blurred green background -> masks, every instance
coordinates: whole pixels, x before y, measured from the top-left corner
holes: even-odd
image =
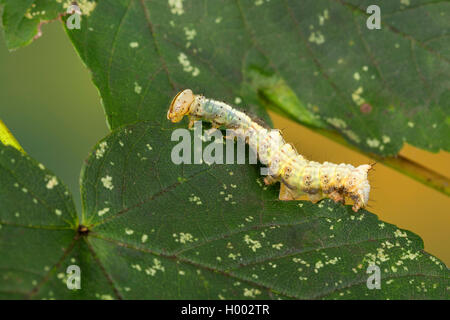
[[[43,26],[43,36],[29,46],[12,53],[8,52],[0,34],[0,117],[13,133],[27,153],[41,162],[63,180],[72,192],[78,209],[80,208],[79,177],[82,164],[92,147],[109,132],[99,95],[92,82],[89,72],[83,65],[59,22]],[[417,233],[423,238],[426,250],[440,258],[449,266],[450,262],[450,198],[407,177],[378,163],[370,178],[372,187],[369,209],[381,219]],[[374,161],[297,124],[270,112],[275,127],[282,128],[287,141],[292,142],[301,153],[313,160],[351,163],[355,165]],[[450,154],[445,152],[434,154],[408,146],[402,149],[402,155],[444,175],[449,176]]]
[[[27,153],[44,164],[65,182],[73,193],[78,208],[80,208],[79,177],[82,163],[86,158],[91,148],[109,132],[99,95],[91,80],[91,76],[78,56],[60,23],[56,22],[43,26],[43,37],[26,47],[11,53],[6,48],[2,33],[0,37],[0,117],[10,129]]]

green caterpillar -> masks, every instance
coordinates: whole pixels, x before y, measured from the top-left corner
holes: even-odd
[[[189,128],[193,125],[195,121],[201,120],[210,122],[214,128],[224,127],[228,129],[233,129],[235,135],[244,139],[257,154],[260,161],[269,167],[269,175],[264,178],[265,184],[281,183],[279,200],[297,200],[302,196],[306,194],[311,201],[316,202],[325,197],[329,197],[336,202],[345,203],[346,197],[352,199],[354,204],[352,208],[355,212],[367,205],[369,199],[370,185],[367,176],[372,166],[367,164],[356,167],[349,164],[335,164],[327,162],[321,163],[307,160],[295,150],[291,144],[285,142],[279,130],[266,129],[244,113],[222,102],[208,99],[201,95],[195,95],[189,88],[176,95],[171,104],[166,117],[173,122],[180,122],[185,115],[190,116]]]

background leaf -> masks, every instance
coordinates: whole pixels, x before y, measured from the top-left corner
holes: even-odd
[[[4,144],[5,145],[10,145],[14,147],[20,151],[24,152],[23,148],[20,145],[16,139],[9,130],[0,118],[0,142]]]
[[[0,7],[1,19],[4,31],[6,43],[9,50],[14,50],[29,44],[35,39],[42,35],[41,28],[42,25],[56,19],[60,16],[66,13],[67,8],[72,4],[73,0],[0,0]],[[84,14],[88,15],[95,8],[96,2],[93,0],[78,0],[78,5]],[[3,13],[1,10],[3,6]]]
[[[171,131],[153,122],[143,122],[118,129],[94,148],[83,170],[82,179],[83,212],[80,223],[90,229],[82,234],[73,211],[73,204],[60,183],[50,191],[46,186],[48,172],[41,170],[38,164],[11,147],[0,146],[0,218],[0,253],[2,257],[0,268],[7,271],[0,281],[0,292],[4,298],[70,298],[185,299],[204,298],[215,299],[268,298],[384,298],[397,299],[448,298],[449,272],[443,263],[423,251],[423,242],[417,235],[378,220],[376,216],[365,211],[354,214],[348,206],[337,205],[327,200],[314,204],[307,202],[281,202],[277,200],[277,187],[264,188],[257,165],[174,165],[170,159],[171,151],[176,142],[170,142]],[[80,265],[82,272],[82,290],[67,291],[65,269],[72,264]],[[377,263],[381,268],[382,290],[369,290],[366,285],[368,264]],[[49,205],[38,212],[29,208],[34,205],[31,193]],[[28,188],[28,194],[9,186],[16,183]],[[56,207],[63,211],[60,216],[54,213]],[[19,217],[13,213],[20,210]]]
[[[79,54],[93,73],[93,78],[101,93],[110,125],[114,127],[140,119],[160,120],[164,117],[167,104],[177,91],[188,86],[200,93],[241,106],[247,106],[264,118],[264,113],[257,104],[257,93],[268,96],[274,88],[266,84],[282,81],[298,96],[298,104],[278,104],[281,109],[300,122],[315,126],[325,126],[339,131],[350,142],[365,151],[381,155],[396,155],[404,142],[432,151],[450,150],[449,94],[450,80],[449,52],[450,6],[449,1],[379,1],[382,17],[382,30],[369,30],[366,26],[366,9],[370,1],[317,0],[299,1],[198,1],[188,0],[173,2],[168,1],[123,0],[119,1],[102,1],[84,22],[82,29],[68,32]]]
[[[0,283],[0,298],[22,298],[40,284],[58,261],[70,242],[74,237],[73,229],[78,223],[73,201],[67,190],[57,178],[43,166],[11,146],[6,147],[0,142],[0,257],[0,270],[1,274]]]

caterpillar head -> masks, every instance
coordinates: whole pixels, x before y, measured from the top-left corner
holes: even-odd
[[[167,119],[168,119],[175,123],[181,121],[183,117],[187,114],[189,114],[191,106],[195,99],[195,95],[193,93],[191,89],[185,89],[177,94],[171,103],[169,109],[167,113]]]

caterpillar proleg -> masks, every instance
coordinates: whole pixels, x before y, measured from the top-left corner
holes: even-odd
[[[336,202],[345,203],[346,197],[351,198],[354,203],[352,208],[355,212],[367,205],[369,198],[370,186],[367,175],[372,166],[367,164],[356,167],[349,164],[320,163],[308,160],[298,153],[291,144],[285,142],[279,130],[268,130],[245,114],[222,102],[208,99],[201,95],[195,95],[189,88],[176,95],[171,104],[166,117],[173,122],[180,122],[185,115],[190,118],[189,127],[193,125],[195,121],[201,120],[210,122],[214,128],[223,127],[234,130],[236,136],[244,139],[257,154],[260,161],[269,167],[269,175],[265,177],[264,181],[267,185],[280,182],[279,200],[296,200],[306,194],[313,203],[325,197],[329,197]]]

